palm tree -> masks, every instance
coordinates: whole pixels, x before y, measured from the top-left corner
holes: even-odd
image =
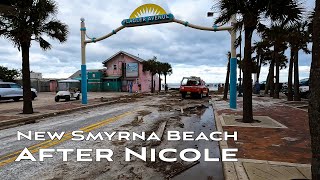
[[[270,73],[269,80],[270,96],[270,97],[274,97],[275,91],[275,85],[274,80],[275,74],[274,76],[275,61],[273,57],[270,63],[270,67],[269,72]]]
[[[1,36],[11,41],[17,49],[22,51],[23,96],[23,114],[32,114],[33,112],[32,102],[31,95],[32,97],[31,91],[29,53],[32,41],[38,42],[40,46],[43,50],[47,50],[51,48],[51,44],[43,37],[46,36],[58,40],[61,42],[65,42],[68,34],[67,25],[63,24],[59,20],[53,19],[54,16],[57,12],[57,7],[55,2],[51,0],[26,0],[22,1],[18,0],[11,0],[10,2],[12,7],[14,8],[15,12],[11,14],[2,14],[0,17],[0,36]]]
[[[289,31],[287,27],[289,22],[285,21],[279,21],[277,22],[272,22],[272,24],[270,28],[264,27],[266,26],[259,27],[259,30],[262,35],[264,39],[268,39],[268,41],[272,44],[273,48],[273,58],[274,64],[271,65],[275,65],[276,69],[275,82],[274,90],[271,86],[272,90],[271,95],[273,95],[273,98],[279,99],[280,87],[280,81],[279,83],[280,77],[280,66],[282,62],[281,61],[281,56],[283,53],[287,48],[287,42]],[[271,77],[273,74],[273,69],[270,68],[271,72]],[[273,78],[269,80],[273,81]]]
[[[154,56],[153,58],[146,61],[144,61],[142,62],[143,66],[143,71],[145,72],[149,71],[151,75],[151,93],[154,93],[154,75],[157,74],[158,70],[157,67],[158,69],[158,64],[157,57]]]
[[[270,91],[270,96],[272,97],[273,97],[274,91],[274,85],[273,81],[274,73],[274,67],[273,50],[270,49],[271,45],[270,41],[267,39],[263,39],[264,42],[266,42],[266,44],[269,44],[267,48],[266,48],[264,53],[265,61],[263,65],[267,65],[270,64],[269,67],[268,75],[266,81],[265,90],[264,95],[269,94],[269,89]],[[273,93],[272,91],[273,88]],[[271,95],[272,93],[272,96]]]
[[[312,35],[313,46],[312,47],[312,60],[310,72],[310,85],[309,108],[309,122],[311,138],[312,160],[312,179],[316,180],[320,180],[320,145],[319,141],[320,137],[320,123],[319,119],[320,115],[320,61],[320,0],[316,0],[315,12],[312,19],[313,19],[312,24],[311,22],[313,28]]]
[[[301,12],[301,10],[295,0],[282,0],[272,1],[250,0],[219,0],[218,5],[219,10],[221,13],[215,23],[218,24],[225,24],[230,21],[231,17],[236,14],[242,15],[242,18],[238,24],[243,25],[245,34],[245,43],[243,69],[244,74],[243,85],[244,89],[243,102],[243,122],[249,123],[253,123],[252,96],[252,60],[251,56],[252,52],[252,35],[254,31],[260,23],[261,18],[268,18],[272,21],[275,21],[285,19],[290,20],[288,21],[299,19]]]
[[[168,63],[163,63],[163,74],[165,78],[165,86],[167,83],[167,75],[169,75],[169,76],[173,73],[171,65]]]
[[[252,59],[254,59],[256,63],[255,64],[257,74],[257,78],[258,82],[260,80],[261,68],[264,64],[265,65],[268,60],[270,60],[269,51],[270,53],[270,44],[268,40],[262,39],[263,40],[254,43],[253,49],[256,53],[256,56]]]
[[[159,77],[159,83],[158,81],[159,85],[158,83],[159,87],[159,92],[161,92],[161,75],[163,74],[164,70],[164,63],[160,62],[157,62],[157,72],[159,76],[158,79]]]
[[[287,100],[289,101],[293,101],[293,92],[292,90],[293,86],[292,82],[293,78],[293,72],[294,58],[294,54],[291,46],[290,50],[291,48],[290,55],[289,67],[288,74],[288,85]]]
[[[223,100],[227,100],[228,98],[229,85],[230,75],[230,64],[231,54],[229,51],[227,55],[228,58],[227,71],[225,83],[224,93]]]
[[[302,50],[307,54],[311,53],[307,46],[310,41],[310,34],[308,30],[308,22],[306,21],[299,21],[295,23],[290,27],[290,31],[288,40],[291,51],[291,57],[293,65],[293,67],[291,67],[291,63],[289,68],[294,68],[294,100],[297,101],[301,101],[301,99],[299,89],[299,51]],[[291,83],[291,89],[292,87],[292,69],[289,69],[289,74],[288,83]]]
[[[283,25],[277,25],[279,26],[274,26],[273,33],[275,34],[273,34],[275,38],[274,45],[274,52],[275,56],[274,56],[276,68],[276,72],[275,79],[276,80],[275,85],[275,90],[273,98],[278,99],[280,98],[279,93],[280,95],[280,65],[281,63],[279,55],[282,52],[287,48],[285,44],[284,45],[286,39],[285,36],[287,32],[284,28]],[[282,49],[281,49],[281,46],[286,48]]]
[[[10,0],[1,0],[0,3],[0,14],[4,13],[9,14],[9,13],[12,14],[11,12],[15,9],[11,7],[11,3]]]

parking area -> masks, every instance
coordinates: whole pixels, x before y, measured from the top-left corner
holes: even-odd
[[[54,101],[55,94],[57,93],[51,92],[40,92],[39,94],[38,92],[38,96],[33,102],[33,106],[34,108],[46,106],[54,105],[58,104]],[[23,102],[21,99],[19,102],[15,102],[12,100],[1,100],[0,103],[0,111],[10,110],[15,109],[22,109],[23,107]],[[88,95],[89,102],[91,101],[89,100],[100,98],[102,97],[107,98],[117,97],[129,94],[127,93],[123,93],[115,92],[117,93],[109,92],[89,92]],[[58,103],[65,103],[62,101]],[[78,101],[81,102],[81,101],[82,100]]]

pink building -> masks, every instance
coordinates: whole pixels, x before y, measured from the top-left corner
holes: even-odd
[[[124,92],[128,92],[130,88],[130,85],[132,85],[132,92],[151,92],[151,76],[152,76],[150,72],[143,72],[143,65],[142,63],[144,60],[138,57],[123,51],[120,51],[108,59],[103,62],[104,66],[108,69],[105,72],[105,76],[103,80],[104,87],[110,91],[116,91],[119,89]],[[159,90],[159,80],[158,75],[155,75],[153,80],[154,86],[156,91]]]

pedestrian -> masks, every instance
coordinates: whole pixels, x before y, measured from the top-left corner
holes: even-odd
[[[129,83],[129,93],[132,93],[133,83],[131,80]]]
[[[254,90],[255,94],[260,94],[260,83],[257,81],[256,81],[254,86],[255,92]]]

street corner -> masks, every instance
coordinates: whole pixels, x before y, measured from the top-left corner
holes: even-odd
[[[253,105],[254,122],[248,123],[243,122],[241,110],[229,110],[227,101],[214,101],[213,105],[215,112],[215,118],[217,126],[222,131],[234,131],[238,133],[239,139],[236,141],[228,141],[227,144],[220,144],[220,146],[240,149],[237,155],[239,162],[230,164],[225,163],[226,169],[230,169],[237,172],[239,179],[256,179],[257,177],[266,178],[271,175],[276,179],[282,179],[286,177],[291,177],[294,179],[310,179],[311,175],[310,167],[311,159],[310,139],[308,121],[308,114],[301,106],[303,107],[304,102],[289,103],[285,101],[274,100],[270,98],[262,97],[254,98]],[[286,174],[290,171],[291,175]],[[275,162],[271,164],[268,162]]]

